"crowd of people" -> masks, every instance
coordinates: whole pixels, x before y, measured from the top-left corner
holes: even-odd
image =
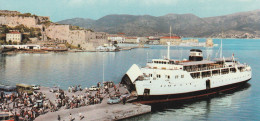
[[[14,92],[10,95],[6,96],[8,95],[6,94],[2,91],[0,95],[0,110],[3,112],[11,112],[14,116],[15,120],[19,120],[19,118],[23,119],[24,120],[29,120],[29,121],[34,119],[41,114],[45,113],[44,109],[40,108],[40,106],[39,101],[43,101],[45,97],[44,96],[41,92],[33,92],[33,94],[32,95],[28,95],[27,92]]]
[[[68,89],[68,93],[66,94],[62,89],[58,89],[55,93],[55,99],[54,101],[47,98],[46,99],[46,95],[41,92],[33,91],[33,95],[29,95],[25,92],[21,92],[13,93],[11,95],[7,96],[4,92],[0,92],[0,110],[6,112],[11,112],[14,116],[15,120],[18,120],[19,118],[23,120],[33,120],[38,116],[42,114],[44,114],[50,111],[50,112],[54,112],[58,110],[63,107],[65,108],[63,109],[69,109],[78,108],[84,106],[97,104],[101,103],[105,95],[110,95],[109,88],[114,88],[115,94],[119,94],[119,91],[115,85],[108,84],[103,87],[102,88],[100,83],[96,84],[100,88],[95,92],[87,90],[86,89],[84,93],[75,93],[78,91],[83,91],[83,90],[80,85],[72,86],[71,85]]]

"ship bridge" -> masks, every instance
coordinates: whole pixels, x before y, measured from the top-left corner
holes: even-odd
[[[163,59],[153,59],[152,62],[148,62],[145,68],[156,69],[172,70],[182,69],[183,66],[182,65],[178,65],[179,61],[175,60]]]

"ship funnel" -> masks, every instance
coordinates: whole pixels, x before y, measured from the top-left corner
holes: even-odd
[[[199,49],[191,49],[190,52],[189,61],[202,61],[203,59],[203,55],[201,50]]]

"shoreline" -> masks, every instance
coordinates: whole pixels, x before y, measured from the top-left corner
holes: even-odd
[[[56,53],[71,53],[86,52],[119,52],[117,51],[106,51],[90,50],[67,50],[65,51],[61,50],[63,51],[55,50],[31,50],[27,49],[29,50],[21,49],[15,49],[13,50],[0,53],[3,54],[9,55],[18,54],[25,54],[23,53],[32,54],[41,54]],[[130,50],[138,48],[150,48],[148,47],[142,47],[135,46],[131,47],[120,47],[119,51]]]

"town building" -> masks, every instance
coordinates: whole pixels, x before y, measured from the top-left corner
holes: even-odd
[[[160,44],[160,37],[152,36],[147,37],[148,40],[147,41],[148,44],[156,45]]]
[[[125,39],[125,36],[124,35],[120,35],[116,34],[117,35],[108,35],[108,41],[120,43],[124,43]]]
[[[22,39],[22,34],[18,31],[10,31],[10,32],[6,34],[6,40],[7,42],[11,41],[13,44],[13,42],[17,42],[18,44],[21,43]]]
[[[160,37],[160,44],[162,45],[166,45],[168,41],[169,42],[170,42],[171,45],[178,45],[182,42],[181,37],[177,36],[163,36],[165,37]]]
[[[140,39],[139,39],[136,37],[126,37],[124,43],[131,43],[132,44],[139,43]]]
[[[206,46],[209,47],[213,47],[214,44],[212,39],[208,38],[206,41]]]

